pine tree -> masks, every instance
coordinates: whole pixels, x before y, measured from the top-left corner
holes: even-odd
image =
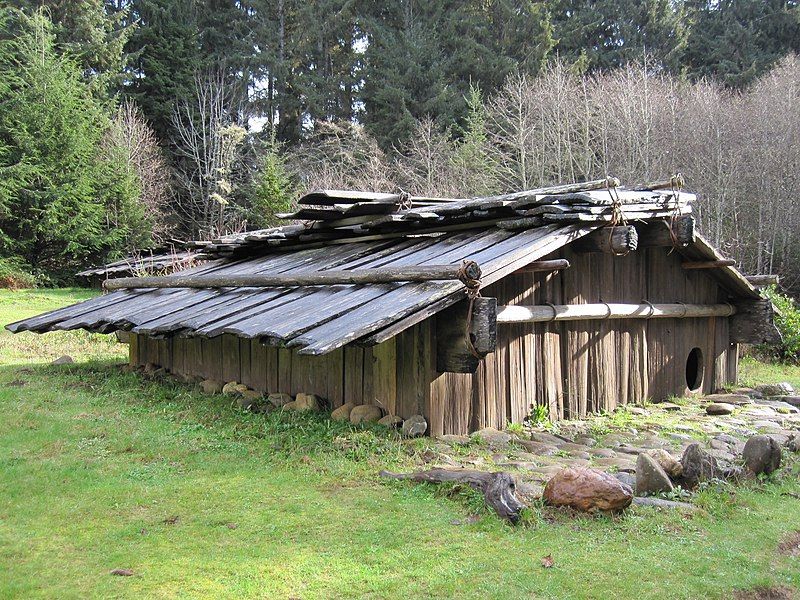
[[[9,9],[2,12],[0,54],[0,167],[3,173],[3,184],[0,188],[0,247],[4,256],[19,256],[33,271],[60,281],[70,278],[78,266],[101,261],[133,239],[138,244],[147,244],[147,218],[137,205],[137,183],[133,174],[116,160],[113,145],[103,146],[109,120],[104,104],[91,95],[88,85],[83,81],[81,68],[73,58],[57,55],[52,24],[39,12],[29,17]]]
[[[668,69],[676,72],[680,71],[682,52],[685,47],[689,31],[681,1],[662,0],[554,0],[551,5],[554,34],[557,41],[554,50],[562,60],[575,64],[580,71],[613,69],[639,59],[646,54]]]
[[[92,83],[93,92],[102,100],[116,94],[121,83],[127,59],[124,48],[133,30],[133,25],[127,18],[127,8],[104,0],[12,0],[6,4],[23,9],[29,16],[42,8],[53,24],[54,47],[57,52],[74,57],[82,71],[84,78]]]
[[[684,59],[692,76],[718,78],[728,86],[741,88],[764,73],[786,54],[800,51],[800,5],[795,1],[773,0],[721,0],[721,1],[690,2],[690,14],[694,23]]]

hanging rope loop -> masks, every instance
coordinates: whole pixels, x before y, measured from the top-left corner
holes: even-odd
[[[669,229],[672,246],[670,254],[681,245],[680,244],[676,232],[677,223],[678,219],[681,215],[679,205],[679,198],[684,185],[684,179],[682,174],[679,172],[671,176],[670,181],[670,186],[672,198],[674,205],[674,210],[669,222]]]
[[[612,247],[612,239],[615,228],[619,225],[627,226],[627,222],[617,190],[619,184],[619,180],[610,176],[606,176],[606,188],[609,193],[611,200],[612,218],[608,228],[609,230],[609,247]],[[628,254],[630,250],[617,254],[623,256]]]
[[[465,338],[467,347],[470,352],[475,358],[482,359],[483,357],[476,349],[473,342],[471,330],[474,304],[476,299],[481,297],[480,288],[481,290],[481,272],[480,268],[476,262],[464,259],[458,274],[460,281],[464,284],[467,289],[467,296],[469,300],[467,312]]]

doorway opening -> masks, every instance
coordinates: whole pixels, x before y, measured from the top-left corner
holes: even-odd
[[[685,372],[686,384],[689,390],[693,392],[699,391],[702,386],[704,370],[703,363],[703,355],[700,348],[696,347],[690,351],[687,359]]]

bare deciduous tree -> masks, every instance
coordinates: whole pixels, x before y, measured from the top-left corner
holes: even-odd
[[[202,238],[217,236],[237,228],[227,208],[235,185],[232,179],[232,174],[247,132],[236,120],[246,114],[236,94],[227,84],[223,73],[214,73],[196,78],[194,98],[180,103],[175,107],[172,120],[176,137],[175,144],[181,162],[176,170],[176,180],[181,192],[178,196],[178,210],[196,236]]]

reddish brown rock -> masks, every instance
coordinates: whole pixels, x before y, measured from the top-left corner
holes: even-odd
[[[545,503],[554,506],[568,506],[585,512],[608,511],[615,511],[623,509],[631,504],[633,497],[633,491],[631,487],[621,482],[610,474],[588,468],[575,467],[562,469],[546,485],[543,496]]]

